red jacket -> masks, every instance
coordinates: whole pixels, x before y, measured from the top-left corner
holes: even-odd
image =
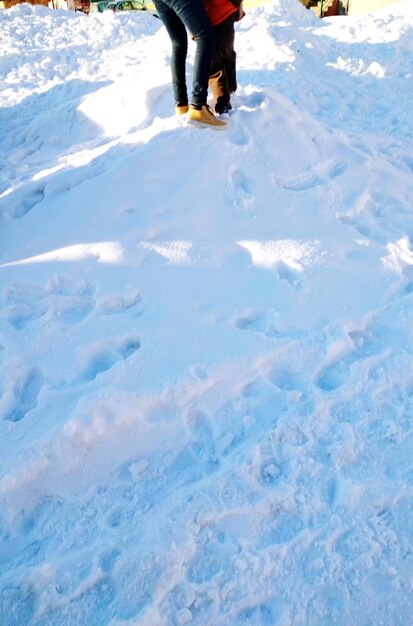
[[[221,23],[231,15],[239,10],[230,0],[204,0],[204,4],[212,25],[217,25]]]

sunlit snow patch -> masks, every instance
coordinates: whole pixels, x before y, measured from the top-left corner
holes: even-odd
[[[106,135],[111,136],[117,136],[128,132],[130,128],[139,124],[148,114],[145,98],[136,98],[136,82],[128,77],[119,80],[108,86],[103,87],[95,92],[86,96],[82,103],[78,106],[78,111],[83,113],[101,127]]]
[[[167,259],[171,264],[186,264],[190,263],[190,257],[188,253],[192,247],[192,243],[188,241],[174,241],[170,242],[154,243],[142,242],[140,247],[153,251]]]
[[[380,78],[384,78],[386,74],[386,68],[382,65],[375,61],[367,65],[363,59],[351,58],[343,58],[340,55],[335,63],[326,63],[326,66],[357,76],[371,75]]]
[[[39,255],[16,261],[10,262],[0,265],[2,267],[51,262],[65,262],[80,261],[87,258],[93,258],[99,262],[104,263],[118,263],[122,261],[123,257],[123,249],[119,242],[113,241],[111,242],[106,242],[78,244],[58,249]]]
[[[275,269],[281,264],[287,265],[292,269],[299,272],[303,271],[304,266],[308,266],[320,262],[319,245],[318,241],[307,242],[285,239],[279,240],[259,241],[249,240],[238,241],[237,244],[247,250],[250,254],[254,265],[269,269]]]
[[[78,111],[84,114],[91,120],[100,126],[106,136],[114,137],[126,134],[132,129],[138,127],[148,116],[153,109],[155,103],[169,87],[169,72],[160,75],[158,71],[154,76],[152,66],[146,72],[141,68],[139,75],[131,74],[118,79],[112,84],[105,86],[86,96],[82,103],[78,107]],[[145,93],[144,97],[137,97],[137,85],[139,85],[139,93]],[[162,83],[158,84],[160,79]]]
[[[389,252],[388,256],[382,258],[382,261],[385,268],[396,273],[401,273],[405,267],[413,265],[413,255],[408,238],[400,238],[396,243],[388,243],[387,248]]]

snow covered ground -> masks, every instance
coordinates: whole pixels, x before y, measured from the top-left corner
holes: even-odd
[[[160,22],[149,15],[81,15],[26,5],[0,12],[0,622],[1,626],[276,626],[409,626],[413,612],[413,79],[413,1],[405,0],[373,14],[320,21],[294,0],[278,0],[249,12],[236,29],[239,89],[233,99],[234,110],[225,133],[197,129],[174,117],[169,68],[170,43]],[[191,41],[188,69],[190,77],[195,46]]]

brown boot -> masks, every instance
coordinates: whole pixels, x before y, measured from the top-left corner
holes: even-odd
[[[204,105],[200,111],[192,106],[189,107],[188,115],[188,119],[189,123],[199,126],[206,127],[210,127],[218,130],[222,130],[227,128],[227,123],[219,119],[215,116],[211,110],[208,105]]]
[[[189,105],[176,105],[175,109],[176,115],[177,116],[179,117],[187,113],[189,108]]]

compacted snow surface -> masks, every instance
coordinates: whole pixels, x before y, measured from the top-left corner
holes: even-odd
[[[406,0],[369,15],[319,20],[296,0],[276,0],[252,11],[235,27],[239,82],[227,131],[199,130],[174,116],[170,74],[170,43],[162,23],[149,14],[80,14],[24,5],[0,13],[0,626],[409,626],[413,616],[413,2]],[[195,44],[190,42],[187,68],[190,85]]]

